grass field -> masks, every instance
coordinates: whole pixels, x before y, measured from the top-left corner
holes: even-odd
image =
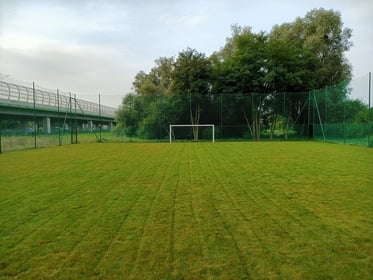
[[[81,144],[0,154],[0,278],[43,279],[243,279],[249,278],[350,279],[373,279],[373,149],[350,146],[309,142],[275,142],[241,143],[103,143]]]

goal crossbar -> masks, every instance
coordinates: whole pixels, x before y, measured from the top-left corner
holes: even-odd
[[[212,127],[212,141],[214,144],[215,140],[215,125],[213,124],[193,124],[195,125],[189,124],[175,124],[173,125],[169,125],[169,140],[171,144],[172,142],[172,128],[175,127]]]

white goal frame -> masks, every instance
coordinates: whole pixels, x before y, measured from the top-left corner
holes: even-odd
[[[215,140],[215,125],[213,124],[183,124],[175,125],[177,124],[171,125],[173,124],[169,125],[169,142],[172,143],[172,128],[175,127],[212,127],[212,141],[214,144]]]

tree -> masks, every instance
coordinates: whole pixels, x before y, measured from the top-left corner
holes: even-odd
[[[274,26],[270,34],[270,38],[278,40],[284,40],[289,46],[293,46],[297,49],[299,61],[303,63],[310,76],[306,75],[302,78],[306,86],[313,88],[321,88],[339,83],[351,79],[351,66],[343,54],[350,49],[352,45],[350,39],[352,35],[352,30],[348,28],[343,28],[343,23],[339,11],[321,9],[314,9],[307,13],[304,18],[298,18],[292,23],[288,23]],[[309,72],[314,71],[314,76]],[[309,88],[302,88],[304,90]]]
[[[253,139],[260,139],[263,124],[270,128],[271,138],[277,125],[283,124],[286,139],[289,130],[294,129],[297,123],[303,124],[304,130],[309,131],[305,125],[311,117],[308,111],[313,100],[309,100],[308,92],[339,84],[338,88],[318,98],[318,102],[325,102],[324,108],[330,104],[339,114],[349,93],[345,82],[351,79],[351,67],[344,55],[352,45],[351,39],[352,29],[344,28],[340,13],[332,10],[321,9],[313,9],[305,15],[292,22],[274,26],[269,33],[263,32],[254,33],[250,27],[232,26],[232,32],[224,47],[207,58],[204,54],[190,48],[179,53],[177,59],[161,57],[155,61],[155,66],[147,73],[141,71],[137,74],[133,83],[135,94],[135,103],[137,118],[136,128],[155,126],[166,128],[170,122],[189,122],[194,125],[203,122],[220,123],[222,128],[224,123],[246,125]],[[198,140],[198,129],[194,129],[194,138]],[[179,106],[178,110],[170,110],[172,104]],[[174,98],[157,98],[161,95]],[[155,129],[151,135],[155,135]],[[126,110],[124,105],[122,110]]]
[[[262,114],[262,109],[269,89],[267,83],[265,83],[265,78],[267,71],[266,60],[266,46],[268,38],[264,31],[257,34],[252,32],[250,27],[242,27],[235,25],[232,28],[232,37],[227,39],[226,45],[219,53],[215,53],[212,60],[215,61],[214,68],[213,92],[224,95],[231,94],[245,96],[236,110],[244,119],[248,127],[252,134],[253,139],[260,139],[260,125]],[[246,97],[250,94],[251,98]]]
[[[349,41],[352,33],[351,29],[343,28],[343,25],[340,13],[332,10],[327,10],[320,8],[308,12],[304,18],[298,18],[292,23],[286,23],[279,26],[274,26],[269,36],[269,40],[267,49],[268,65],[267,83],[272,84],[277,91],[296,92],[306,92],[313,89],[322,88],[340,83],[351,79],[351,67],[343,55],[353,44]],[[306,95],[298,95],[290,94],[286,96],[284,101],[287,106],[286,114],[284,117],[286,121],[286,131],[288,130],[289,124],[295,120],[305,123],[308,117],[306,110],[301,110],[306,102]],[[334,104],[342,104],[346,97],[347,91],[345,88],[334,92],[333,97]],[[281,100],[276,102],[280,104]],[[277,96],[281,99],[281,95]]]
[[[348,99],[344,102],[346,102],[345,107],[345,122],[348,123],[368,123],[368,106],[361,101],[361,100],[356,99],[354,100]]]
[[[172,84],[171,88],[173,93],[179,95],[185,95],[189,97],[189,103],[190,105],[189,110],[190,120],[191,124],[199,124],[202,109],[201,104],[203,101],[203,96],[210,94],[211,79],[212,67],[211,63],[203,53],[200,53],[193,49],[189,48],[184,51],[180,52],[178,57],[174,65],[174,69],[172,73]],[[198,127],[193,127],[194,140],[198,140]]]
[[[147,75],[144,71],[140,71],[135,77],[133,84],[134,89],[137,94],[145,96],[160,94],[169,94],[172,80],[171,74],[172,75],[174,59],[172,58],[160,57],[159,59],[155,60],[156,66],[152,68],[150,72]]]
[[[128,136],[134,136],[136,133],[136,128],[138,123],[141,118],[141,111],[143,106],[138,104],[136,96],[133,94],[127,94],[123,99],[121,108],[116,112],[116,122],[117,124],[114,132],[118,135],[122,135],[124,134]]]

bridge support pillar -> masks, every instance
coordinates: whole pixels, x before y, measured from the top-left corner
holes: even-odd
[[[88,121],[88,126],[91,132],[92,132],[94,128],[93,125],[93,121],[91,120]]]
[[[47,117],[43,119],[43,131],[48,134],[52,133],[51,132],[51,121],[49,117]]]
[[[110,131],[113,131],[114,126],[113,122],[110,122],[109,125]]]

